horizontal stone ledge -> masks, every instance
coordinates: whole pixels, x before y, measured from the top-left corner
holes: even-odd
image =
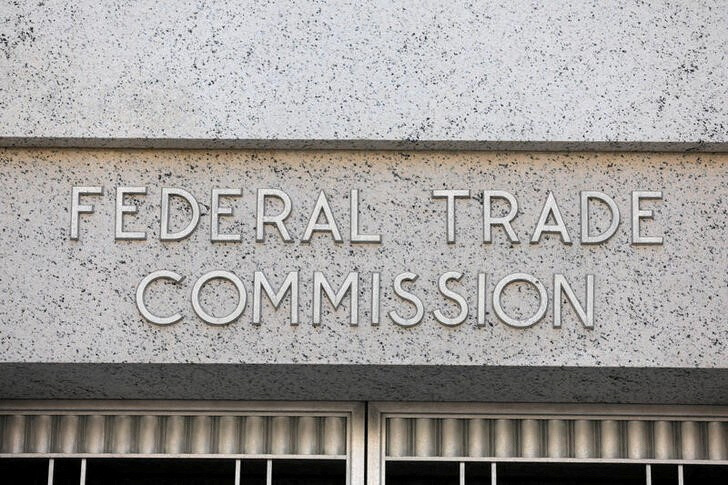
[[[243,149],[320,150],[407,150],[422,151],[437,150],[460,151],[511,151],[616,152],[728,152],[728,140],[719,142],[689,141],[591,141],[569,140],[559,141],[535,140],[531,141],[507,140],[424,140],[402,139],[387,140],[377,139],[226,139],[204,138],[155,138],[47,137],[0,137],[0,147],[13,148],[136,148],[159,149]]]
[[[150,399],[241,400],[415,401],[574,403],[724,405],[728,404],[728,368],[571,367],[384,365],[226,364],[97,363],[27,363],[0,363],[0,399]]]

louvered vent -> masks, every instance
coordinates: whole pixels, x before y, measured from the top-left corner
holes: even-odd
[[[386,423],[386,454],[387,458],[446,457],[460,458],[475,457],[511,458],[549,458],[661,460],[728,460],[728,423],[721,421],[694,421],[595,419],[487,419],[476,418],[388,417]]]
[[[218,455],[275,456],[323,456],[343,459],[347,454],[347,416],[318,416],[314,415],[286,416],[240,415],[107,415],[97,414],[31,415],[15,414],[0,416],[0,453],[8,454],[121,455]]]

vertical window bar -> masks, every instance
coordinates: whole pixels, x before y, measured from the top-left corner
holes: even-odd
[[[236,458],[235,463],[235,478],[234,485],[240,485],[241,479],[241,460]]]
[[[646,485],[652,485],[651,466],[652,465],[646,464],[645,467],[645,475]]]
[[[497,485],[497,470],[496,463],[494,462],[492,463],[491,464],[491,485]]]
[[[54,475],[54,459],[50,458],[48,464],[48,477],[47,484],[49,485],[53,485]]]
[[[272,485],[272,460],[268,459],[266,463],[266,485]]]
[[[86,471],[87,461],[85,458],[81,460],[80,479],[80,485],[85,485],[86,481]]]
[[[683,465],[678,465],[678,472],[677,470],[678,476],[678,485],[684,485],[684,476]]]
[[[460,462],[459,465],[459,485],[465,485],[465,462]]]

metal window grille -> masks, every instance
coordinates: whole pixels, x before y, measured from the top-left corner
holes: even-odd
[[[236,402],[72,402],[54,401],[16,402],[0,402],[0,469],[9,463],[37,478],[22,483],[54,484],[54,478],[76,474],[79,480],[55,483],[93,484],[100,471],[111,475],[115,466],[133,468],[151,460],[164,460],[185,465],[221,463],[219,468],[206,468],[225,480],[198,483],[273,484],[309,483],[369,485],[416,483],[472,485],[476,484],[521,483],[518,477],[553,477],[583,474],[593,477],[608,473],[625,477],[623,483],[681,483],[728,483],[728,408],[720,407],[426,403],[371,403],[365,420],[363,403]],[[316,467],[324,472],[314,480],[303,481],[295,475],[314,477]],[[37,476],[47,472],[47,479]]]
[[[473,463],[490,463],[489,482],[497,485],[499,463],[581,464],[641,464],[646,484],[650,483],[654,466],[673,465],[677,476],[683,484],[684,465],[728,465],[728,408],[712,407],[645,406],[577,405],[489,405],[433,403],[378,403],[370,405],[368,419],[368,473],[370,485],[387,483],[387,465],[399,463],[454,463],[457,467],[458,484],[466,485],[466,465]],[[723,469],[728,478],[728,466]]]
[[[263,460],[266,465],[266,483],[270,484],[276,462],[304,461],[339,462],[345,463],[346,484],[357,485],[364,482],[364,417],[362,405],[341,403],[288,403],[264,402],[250,403],[210,402],[178,403],[110,402],[49,402],[0,403],[0,458],[48,458],[48,483],[52,483],[56,459],[80,458],[80,484],[84,484],[88,460],[105,458],[176,459],[234,459],[236,483],[240,483],[242,465],[253,460]]]

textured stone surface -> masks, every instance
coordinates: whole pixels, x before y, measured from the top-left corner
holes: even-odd
[[[595,403],[676,404],[728,405],[728,370],[722,369],[591,367],[539,367],[445,366],[316,365],[166,364],[78,364],[0,363],[0,399],[149,399],[315,400],[428,401]]]
[[[589,147],[581,142],[614,143],[629,148],[652,142],[687,143],[671,146],[686,150],[707,141],[709,149],[724,150],[728,141],[728,5],[720,1],[668,2],[548,2],[547,6],[531,1],[469,2],[192,2],[81,1],[5,2],[0,7],[0,142],[4,144],[113,145],[211,145],[211,139],[225,139],[228,146],[269,147],[272,140],[297,140],[292,146],[334,146],[330,140],[351,141],[343,145],[394,146],[402,140],[457,142],[475,142],[470,147],[514,148],[530,142],[568,142],[557,147]]]
[[[727,369],[728,365],[728,308],[726,200],[728,187],[728,156],[683,154],[567,154],[454,152],[317,152],[29,150],[2,151],[4,199],[0,211],[0,358],[1,362],[320,364],[546,366]],[[585,274],[596,274],[595,329],[585,329],[567,305],[563,328],[553,328],[553,300],[543,321],[528,329],[509,328],[495,317],[489,300],[487,325],[475,326],[476,272],[488,273],[489,294],[498,279],[512,272],[533,273],[552,291],[552,273],[564,273],[583,302]],[[159,241],[159,194],[163,186],[188,188],[208,215],[211,187],[242,187],[242,199],[225,201],[236,213],[222,224],[224,231],[244,234],[240,243],[210,243],[209,215],[203,217],[194,235],[180,242]],[[518,197],[522,211],[513,225],[523,244],[507,244],[503,232],[496,229],[492,246],[481,244],[481,200],[458,201],[457,243],[445,242],[445,203],[430,197],[433,188],[509,190]],[[194,281],[206,271],[225,268],[238,274],[247,287],[248,305],[241,319],[225,327],[208,326],[194,315],[188,298]],[[586,246],[579,243],[578,191],[599,189],[615,198],[623,218],[616,235],[605,244]],[[325,299],[323,325],[311,326],[312,272],[320,269],[337,286],[347,271],[361,272],[360,325],[353,327],[348,324],[348,302],[334,313]],[[252,274],[261,269],[277,286],[288,271],[301,271],[301,325],[291,327],[287,301],[277,312],[266,302],[262,326],[252,325]],[[254,189],[279,186],[292,196],[294,210],[287,224],[296,242],[283,244],[271,231],[265,243],[255,243]],[[147,274],[156,269],[174,269],[188,278],[178,286],[160,284],[148,290],[149,307],[160,314],[182,311],[185,321],[163,328],[142,320],[133,301],[136,284]],[[645,223],[645,233],[665,236],[663,246],[629,245],[629,193],[636,189],[663,190],[665,200],[642,203],[655,211],[655,221]],[[128,217],[127,228],[148,230],[146,241],[114,241],[114,190],[117,185],[146,185],[149,195],[136,199],[140,214]],[[385,315],[392,309],[407,315],[413,309],[391,294],[393,276],[407,270],[420,274],[413,290],[425,302],[425,321],[413,328],[400,328]],[[326,189],[346,242],[336,244],[324,233],[307,244],[299,241],[319,189]],[[436,308],[452,316],[458,309],[436,291],[437,275],[449,270],[466,273],[458,288],[471,305],[470,318],[458,327],[445,327],[430,314]],[[538,245],[527,243],[549,189],[554,192],[575,244],[565,245],[555,236],[546,234]],[[83,200],[96,205],[96,213],[82,217],[80,241],[69,240],[71,186],[103,185],[106,195]],[[349,244],[349,189],[361,189],[363,230],[382,233],[383,244]],[[212,284],[203,295],[203,305],[217,314],[233,309],[235,296],[225,284]],[[382,324],[370,325],[370,272],[382,271]],[[516,286],[506,294],[506,306],[512,313],[533,311],[536,301],[528,288]]]

